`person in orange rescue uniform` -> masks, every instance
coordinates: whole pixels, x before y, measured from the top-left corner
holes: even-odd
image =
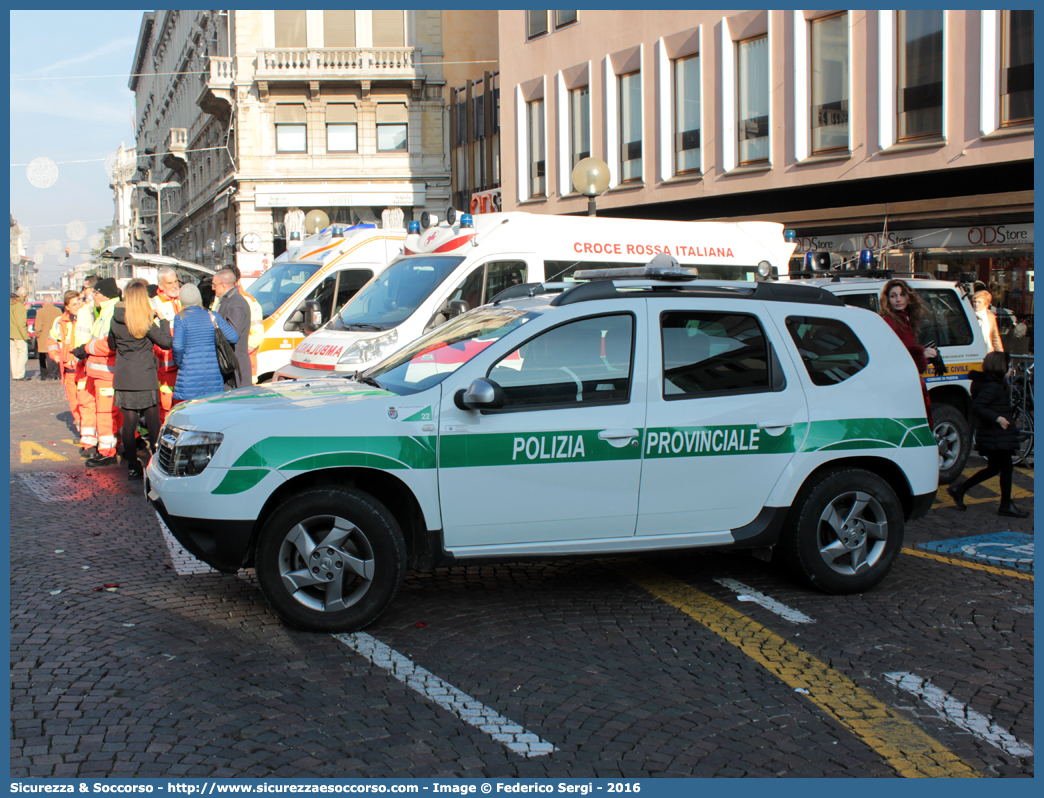
[[[176,273],[172,269],[164,267],[159,270],[157,295],[150,300],[158,319],[168,321],[170,325],[181,310],[179,298],[180,285]],[[166,350],[154,345],[153,350],[158,362],[159,400],[159,423],[161,428],[172,405],[173,390],[177,377],[177,368],[174,362],[172,350]]]
[[[113,278],[104,278],[96,284],[94,298],[99,314],[92,328],[90,341],[75,348],[75,354],[79,359],[86,357],[86,388],[94,403],[98,433],[98,453],[85,461],[88,468],[117,465],[117,432],[122,425],[122,413],[114,402],[114,377],[116,353],[109,345],[108,340],[113,312],[122,294]],[[133,440],[129,445],[134,446]]]
[[[81,420],[80,405],[77,399],[77,383],[76,372],[79,361],[71,352],[77,345],[75,334],[77,313],[82,304],[79,293],[75,291],[67,291],[63,298],[64,310],[61,316],[56,319],[47,337],[47,350],[49,358],[57,364],[59,374],[74,421],[78,435],[81,434]]]
[[[86,361],[79,360],[76,367],[76,398],[80,416],[80,458],[87,459],[97,456],[98,434],[95,402],[93,397],[87,389]],[[97,316],[94,298],[94,287],[100,279],[94,275],[89,275],[85,278],[80,297],[80,306],[75,319],[73,336],[77,347],[89,341],[92,329]]]

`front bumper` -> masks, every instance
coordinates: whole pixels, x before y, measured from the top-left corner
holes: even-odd
[[[146,471],[144,490],[147,498],[176,539],[195,557],[219,571],[226,573],[233,573],[252,564],[252,543],[255,520],[208,519],[173,516],[169,513],[162,499],[156,491],[152,489],[151,482]]]

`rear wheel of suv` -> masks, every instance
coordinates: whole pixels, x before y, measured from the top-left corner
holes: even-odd
[[[862,592],[878,584],[890,570],[901,548],[904,534],[904,515],[898,498],[889,484],[876,474],[862,469],[848,469],[828,473],[804,487],[796,498],[780,543],[782,560],[795,576],[826,592],[839,594]]]
[[[934,426],[933,432],[937,442],[939,453],[939,483],[946,484],[953,482],[962,472],[970,454],[972,439],[970,426],[964,415],[952,405],[941,403],[932,406]]]
[[[266,522],[258,539],[255,562],[259,584],[265,597],[284,621],[297,628],[317,632],[354,632],[374,622],[393,600],[404,579],[407,557],[403,536],[393,516],[380,502],[364,492],[338,488],[315,488],[298,494],[281,505]]]

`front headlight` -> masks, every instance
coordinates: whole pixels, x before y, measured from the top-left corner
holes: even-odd
[[[170,476],[191,476],[200,474],[208,465],[223,440],[224,434],[181,429],[167,425],[163,428],[159,443],[160,467]]]
[[[391,354],[398,339],[397,328],[375,338],[357,341],[346,348],[338,361],[338,365],[347,364],[357,364],[380,360]]]

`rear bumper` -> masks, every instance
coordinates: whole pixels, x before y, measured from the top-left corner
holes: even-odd
[[[254,520],[223,520],[182,517],[170,515],[162,499],[151,487],[147,472],[144,486],[146,496],[176,539],[193,556],[221,572],[233,573],[251,564]]]
[[[911,510],[907,520],[910,521],[915,520],[924,516],[929,512],[936,498],[936,492],[913,496],[911,504]]]

